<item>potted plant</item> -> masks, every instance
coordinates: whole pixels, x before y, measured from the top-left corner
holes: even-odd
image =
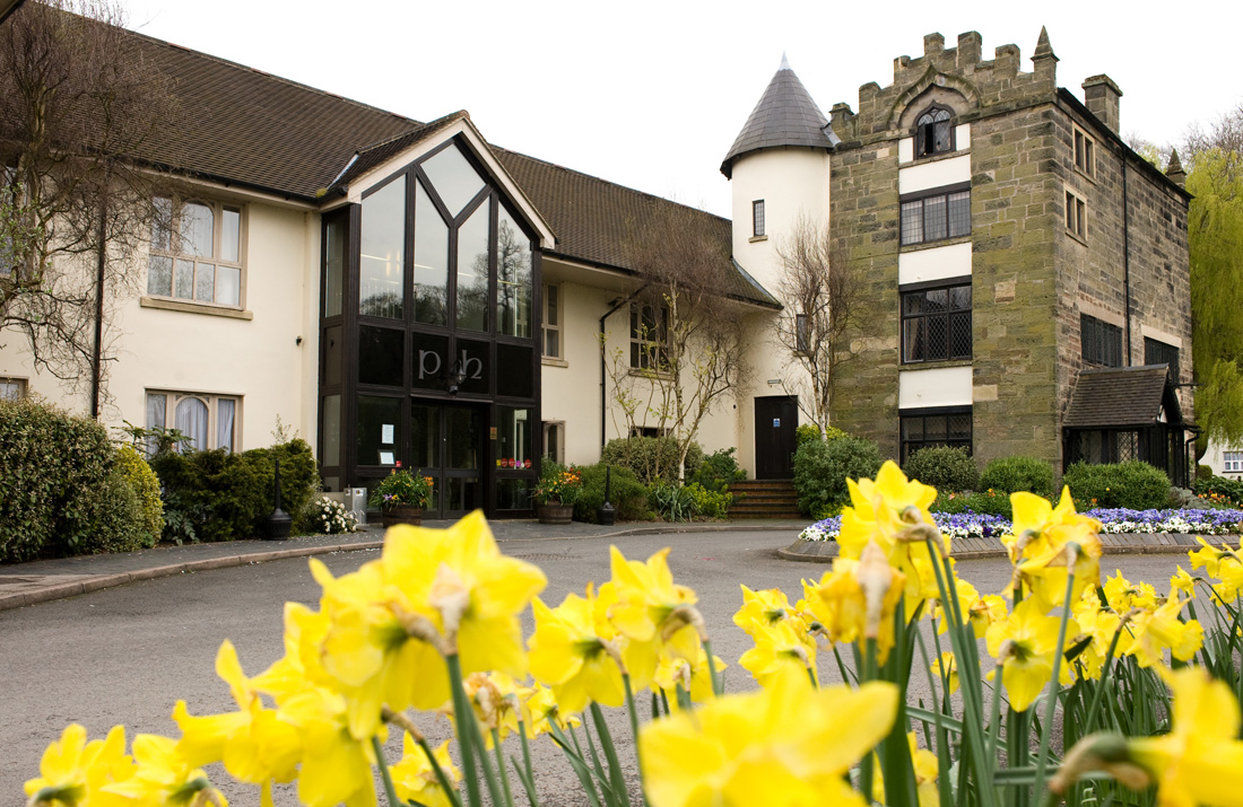
[[[394,469],[391,473],[377,484],[370,494],[369,504],[380,508],[383,527],[388,527],[401,523],[419,525],[424,511],[430,502],[433,486],[433,478],[405,470]]]
[[[574,468],[567,468],[551,462],[544,469],[534,494],[537,505],[537,513],[540,523],[553,524],[568,524],[572,521],[574,506],[582,492],[582,477]]]

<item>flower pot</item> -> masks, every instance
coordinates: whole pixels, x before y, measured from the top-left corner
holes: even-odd
[[[574,508],[573,504],[565,504],[557,502],[550,502],[538,505],[537,512],[539,522],[545,524],[571,524]]]
[[[387,528],[399,524],[421,525],[422,518],[424,513],[424,508],[410,505],[396,505],[382,510],[382,525]]]

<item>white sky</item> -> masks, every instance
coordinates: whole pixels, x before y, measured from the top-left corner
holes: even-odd
[[[961,31],[980,31],[986,60],[1000,44],[1019,44],[1025,71],[1042,23],[1047,26],[1058,63],[1058,83],[1081,96],[1082,79],[1104,71],[1120,85],[1122,132],[1159,143],[1180,142],[1191,124],[1208,122],[1243,102],[1243,78],[1237,48],[1243,5],[1236,0],[1173,3],[1055,2],[839,2],[634,0],[620,3],[540,0],[337,1],[214,0],[208,4],[163,0],[122,0],[130,28],[424,121],[464,107],[490,142],[581,171],[729,216],[729,186],[717,167],[787,51],[792,67],[824,112],[841,100],[858,109],[858,87],[868,82],[891,83],[893,58],[922,55],[923,34],[940,31],[951,48]]]

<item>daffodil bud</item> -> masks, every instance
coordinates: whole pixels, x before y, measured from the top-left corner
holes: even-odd
[[[458,573],[447,564],[442,563],[438,568],[429,592],[428,603],[441,614],[446,639],[452,644],[456,645],[456,637],[462,618],[470,604],[470,591]]]
[[[878,638],[886,596],[895,581],[894,572],[883,550],[872,541],[862,551],[856,575],[865,600],[865,617],[864,634],[865,638]]]
[[[1125,736],[1112,733],[1096,733],[1083,738],[1068,752],[1062,766],[1049,782],[1049,788],[1052,792],[1061,794],[1084,774],[1093,771],[1102,771],[1108,773],[1125,786],[1135,790],[1142,790],[1150,784],[1150,777],[1147,771],[1132,759]]]

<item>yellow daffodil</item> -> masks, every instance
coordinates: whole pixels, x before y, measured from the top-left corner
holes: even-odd
[[[1180,594],[1184,595],[1191,599],[1195,599],[1196,595],[1195,586],[1195,578],[1191,575],[1179,565],[1176,572],[1170,579],[1170,583],[1171,597]]]
[[[1184,662],[1192,659],[1203,643],[1204,630],[1197,620],[1180,621],[1179,613],[1187,601],[1173,598],[1151,611],[1137,611],[1131,621],[1131,637],[1122,652],[1134,655],[1141,668],[1162,663],[1165,651],[1169,650],[1174,658]]]
[[[684,658],[690,659],[696,656],[696,647],[704,636],[703,619],[695,605],[698,599],[692,589],[675,583],[667,562],[668,548],[655,553],[645,562],[627,560],[616,547],[610,547],[612,579],[608,585],[609,619],[619,632],[635,643],[651,643],[656,641]],[[602,586],[601,598],[606,596]]]
[[[976,638],[983,638],[989,625],[1004,618],[1008,612],[1005,599],[998,595],[980,595],[977,589],[969,582],[955,577],[960,610],[972,626]],[[944,633],[948,628],[948,618],[938,601],[935,612],[938,622],[938,633]]]
[[[934,659],[930,667],[931,671],[944,681],[949,695],[959,690],[959,677],[956,657],[949,651],[942,653],[938,659]]]
[[[407,732],[403,739],[403,758],[389,769],[397,796],[405,802],[413,802],[429,807],[449,807],[453,802],[442,786],[424,750]],[[461,778],[460,771],[453,765],[448,752],[449,743],[446,741],[433,751],[437,763],[450,782],[456,784]]]
[[[936,782],[939,772],[939,766],[936,754],[927,749],[918,748],[916,733],[912,731],[907,733],[907,738],[916,782],[918,803],[919,807],[938,807],[939,797]],[[877,774],[873,781],[873,800],[879,804],[886,804],[883,778]],[[875,770],[880,771],[880,760],[878,755],[874,754]]]
[[[878,547],[873,543],[864,553],[864,559],[859,561],[839,557],[835,560],[831,571],[826,573],[816,586],[805,585],[805,598],[810,614],[833,642],[849,642],[876,638],[879,658],[883,663],[893,642],[893,621],[897,605],[904,595],[904,575],[889,565]]]
[[[485,673],[476,672],[470,674],[464,682],[464,690],[479,722],[483,733],[486,747],[491,750],[493,743],[491,734],[494,729],[501,738],[517,730],[520,711],[520,690],[512,677],[500,672]]]
[[[767,686],[777,672],[788,666],[792,666],[819,681],[816,663],[816,644],[797,625],[796,620],[782,620],[768,625],[764,628],[753,633],[754,645],[743,654],[739,660],[740,666],[749,671],[761,686]]]
[[[123,781],[103,786],[103,791],[128,799],[132,805],[188,805],[192,807],[227,807],[227,800],[211,784],[202,770],[190,764],[178,754],[175,741],[166,737],[149,734],[139,734],[134,738],[132,752],[136,764],[133,774]]]
[[[40,776],[27,781],[23,786],[31,807],[76,807],[80,804],[88,804],[92,807],[116,807],[130,802],[120,796],[103,791],[102,787],[128,779],[133,774],[134,762],[126,753],[125,728],[119,725],[110,730],[105,739],[87,741],[86,729],[77,723],[65,727],[59,740],[50,743],[40,761]]]
[[[278,711],[280,719],[294,726],[302,739],[302,752],[298,782],[298,793],[300,801],[309,807],[335,807],[343,802],[348,807],[372,807],[376,804],[373,775],[374,755],[369,739],[359,739],[349,730],[348,705],[344,697],[321,687],[314,687],[284,700]],[[378,736],[382,742],[386,732],[381,728]]]
[[[1073,608],[1074,623],[1079,627],[1080,638],[1089,640],[1075,661],[1082,669],[1084,677],[1090,680],[1099,678],[1106,657],[1115,635],[1123,623],[1123,617],[1109,609],[1101,607],[1096,591],[1087,589]],[[1120,643],[1114,652],[1120,656],[1124,645]]]
[[[602,606],[589,586],[585,598],[570,593],[556,609],[550,608],[537,598],[533,602],[535,629],[529,641],[532,674],[539,681],[551,687],[562,710],[566,712],[581,712],[591,700],[609,706],[620,706],[624,702],[625,692],[622,676],[622,658],[615,631],[597,617]]]
[[[765,630],[776,622],[789,618],[794,614],[785,592],[775,588],[758,591],[753,591],[745,585],[741,585],[743,596],[743,605],[733,616],[734,623],[754,638],[758,632]]]
[[[678,710],[677,689],[679,685],[687,692],[693,703],[702,703],[714,697],[711,674],[706,653],[700,645],[697,656],[693,662],[670,654],[663,654],[654,674],[651,686],[653,693],[663,693],[671,710]],[[720,657],[714,655],[713,659],[715,670],[719,673],[728,666]]]
[[[1020,713],[1028,708],[1051,678],[1054,652],[1062,652],[1057,643],[1060,619],[1046,614],[1044,604],[1034,599],[1028,599],[1017,605],[1007,619],[993,624],[986,630],[986,639],[989,652],[1002,666],[1002,681],[1006,689],[1011,707]],[[1060,680],[1064,683],[1070,683],[1071,679],[1067,664],[1059,664]],[[1068,628],[1068,636],[1078,635],[1079,629],[1072,623]]]
[[[1116,570],[1115,575],[1106,579],[1103,585],[1103,589],[1110,607],[1118,614],[1125,614],[1133,608],[1152,609],[1156,607],[1158,595],[1154,587],[1145,582],[1133,583],[1123,577],[1120,570]]]
[[[1200,804],[1218,807],[1238,807],[1243,804],[1243,743],[1237,739],[1240,725],[1239,705],[1229,687],[1223,682],[1211,679],[1207,671],[1199,667],[1187,667],[1173,672],[1162,669],[1162,674],[1173,694],[1171,732],[1162,736],[1128,739],[1128,747],[1132,756],[1158,779],[1157,804],[1161,807],[1195,807]]]
[[[533,738],[543,733],[550,732],[553,723],[563,730],[571,727],[581,725],[581,720],[577,715],[562,711],[552,690],[537,683],[522,701],[521,706],[524,729],[527,736]]]
[[[887,733],[896,713],[898,693],[894,684],[870,682],[855,690],[840,686],[815,691],[805,674],[787,669],[770,687],[755,693],[719,697],[694,710],[653,721],[642,729],[639,740],[646,788],[652,807],[688,807],[692,805],[765,805],[769,807],[812,807],[816,805],[864,805],[864,799],[845,782],[843,775]]]
[[[1099,561],[1102,551],[1099,535],[1100,521],[1076,513],[1069,489],[1064,487],[1059,504],[1055,507],[1042,497],[1026,492],[1011,493],[1013,516],[1013,534],[1003,537],[1015,569],[1015,582],[1024,584],[1033,596],[1049,607],[1060,606],[1065,599],[1068,574],[1073,570],[1075,576],[1070,605],[1079,598],[1085,589],[1099,584]]]

